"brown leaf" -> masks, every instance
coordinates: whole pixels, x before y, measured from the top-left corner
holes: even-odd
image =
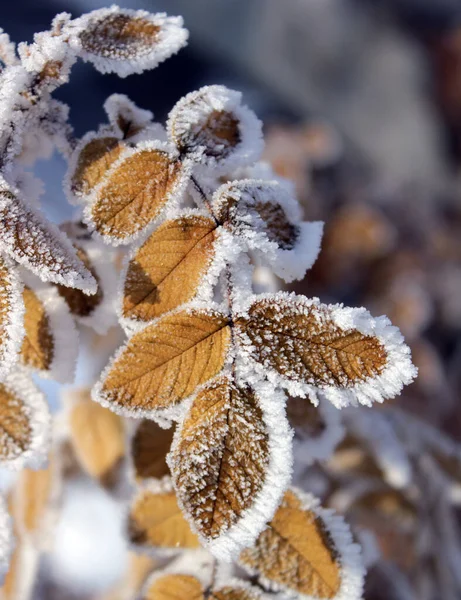
[[[143,600],[205,600],[204,590],[200,581],[196,578],[189,575],[173,574],[164,575],[154,580],[147,590],[143,597]]]
[[[311,597],[330,599],[335,597],[341,586],[341,566],[337,552],[328,533],[328,529],[322,519],[310,510],[304,510],[298,497],[290,490],[285,495],[283,502],[266,530],[261,533],[254,547],[243,551],[240,557],[241,563],[265,578],[289,590]]]
[[[178,506],[174,491],[156,493],[149,490],[141,490],[134,499],[130,511],[128,527],[130,542],[148,548],[196,548],[200,546],[197,537],[191,530],[181,511]]]
[[[362,334],[357,329],[344,330],[335,324],[332,318],[331,310],[328,306],[314,303],[307,305],[301,299],[288,296],[289,302],[279,302],[275,299],[265,299],[254,302],[248,312],[248,317],[240,318],[236,324],[246,333],[252,345],[252,358],[290,380],[299,381],[321,388],[332,385],[338,388],[347,388],[355,384],[377,376],[382,372],[387,362],[387,354],[382,344],[376,337]]]
[[[22,455],[30,446],[32,438],[32,432],[30,420],[30,412],[29,408],[21,398],[8,387],[0,383],[0,461],[6,461],[14,459]]]
[[[132,459],[136,478],[140,479],[153,478],[160,479],[166,475],[170,475],[170,471],[166,461],[166,456],[170,449],[173,438],[174,428],[166,429],[162,428],[153,421],[149,420],[143,420],[138,427],[132,439],[131,448]]]
[[[162,208],[170,198],[181,177],[182,169],[180,161],[172,157],[165,151],[153,148],[143,148],[128,156],[112,171],[108,180],[98,191],[95,201],[90,208],[87,216],[99,234],[117,243],[127,243],[130,237],[144,229],[150,222],[158,216]]]
[[[183,425],[172,453],[172,461],[175,466],[173,477],[178,496],[197,529],[205,538],[212,539],[216,538],[239,520],[245,510],[253,504],[255,496],[262,487],[269,458],[268,437],[261,410],[256,397],[251,389],[238,388],[227,379],[222,379],[209,385],[198,394]]]
[[[75,316],[80,317],[89,317],[93,312],[102,303],[104,294],[100,284],[100,280],[93,265],[92,265],[88,255],[84,248],[76,244],[74,244],[78,257],[82,262],[94,278],[98,286],[96,293],[92,295],[88,295],[79,290],[59,285],[57,287],[60,296],[63,297],[67,304],[71,313]]]
[[[103,400],[123,409],[151,411],[171,407],[192,394],[198,386],[207,382],[221,371],[225,363],[231,336],[229,322],[225,316],[217,312],[194,310],[167,315],[135,334],[128,342],[119,356],[115,358],[102,383],[96,387],[95,392]]]
[[[48,281],[84,290],[93,294],[97,287],[94,279],[76,255],[75,250],[62,232],[43,217],[6,189],[0,189],[0,222],[2,230],[1,244],[3,249],[15,260],[33,272],[44,281]]]
[[[223,185],[216,193],[218,219],[223,222],[230,222],[234,227],[237,234],[252,230],[264,231],[269,241],[274,242],[283,250],[291,250],[295,245],[299,234],[299,230],[296,224],[291,222],[285,210],[280,203],[280,197],[287,196],[286,191],[279,185],[272,182],[263,183],[257,180],[242,180]],[[288,201],[293,200],[288,196]]]
[[[172,310],[192,299],[196,293],[198,286],[214,255],[214,243],[216,236],[216,224],[212,219],[200,216],[184,216],[163,223],[138,250],[128,266],[124,287],[123,308],[123,316],[143,321],[150,321],[164,313]]]
[[[121,60],[127,60],[147,52],[157,43],[160,27],[147,18],[133,16],[121,13],[99,15],[88,22],[86,29],[80,33],[80,39],[83,49],[88,53],[110,59],[115,57]]]
[[[23,297],[25,308],[24,322],[25,334],[21,350],[21,357],[23,364],[41,371],[47,371],[52,363],[54,355],[54,342],[49,319],[46,313],[44,305],[32,289],[24,287]]]
[[[110,485],[112,477],[115,473],[123,460],[125,453],[125,433],[123,421],[119,416],[91,400],[89,390],[84,389],[73,391],[69,417],[70,433],[75,453],[81,465],[90,476]]]
[[[86,196],[94,189],[106,174],[110,168],[119,157],[123,149],[123,145],[118,138],[112,136],[94,137],[82,147],[77,147],[76,151],[78,155],[74,169],[70,179],[70,184],[71,192],[77,196]]]

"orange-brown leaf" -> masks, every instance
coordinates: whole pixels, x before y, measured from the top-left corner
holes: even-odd
[[[196,548],[200,546],[197,536],[191,530],[178,505],[174,491],[156,493],[148,490],[141,490],[134,499],[130,511],[128,527],[130,542],[146,548]]]
[[[81,148],[77,148],[78,154],[74,170],[71,177],[70,184],[72,193],[77,196],[86,196],[94,189],[106,174],[115,161],[120,157],[123,147],[118,138],[111,136],[105,136],[103,137],[96,137],[92,139]]]
[[[25,287],[23,294],[25,309],[24,323],[25,335],[21,350],[21,359],[24,364],[37,370],[46,371],[48,370],[53,360],[55,347],[49,319],[46,313],[44,305],[32,289]]]
[[[170,198],[181,176],[182,169],[180,161],[172,157],[165,151],[153,148],[144,148],[130,155],[112,171],[108,180],[98,191],[95,201],[90,208],[87,215],[98,233],[117,243],[123,243],[128,241],[130,237],[144,229],[150,222],[158,216],[162,208]]]
[[[243,564],[263,577],[286,589],[311,597],[326,599],[334,598],[341,586],[341,567],[337,551],[321,518],[311,511],[304,509],[298,497],[290,490],[285,495],[283,502],[266,530],[261,533],[254,547],[243,551],[239,559]]]
[[[174,574],[168,574],[160,577],[154,580],[148,588],[143,597],[143,600],[205,600],[204,590],[200,581],[196,578],[190,575]]]
[[[143,321],[148,321],[176,308],[194,297],[200,282],[214,256],[214,243],[216,236],[216,224],[211,218],[199,216],[183,216],[166,222],[159,227],[138,250],[128,266],[124,287],[123,308],[123,316]]]
[[[112,477],[121,463],[125,454],[125,433],[123,421],[120,417],[109,410],[94,402],[90,398],[89,390],[83,389],[75,393],[69,416],[70,433],[75,453],[81,465],[90,476],[100,480],[104,483],[110,484]]]
[[[174,428],[166,429],[162,428],[153,421],[145,419],[141,422],[134,435],[131,444],[131,452],[135,477],[141,480],[148,478],[160,479],[166,475],[170,475],[170,471],[166,461],[166,456],[170,449],[173,438]]]
[[[13,515],[17,529],[21,534],[32,535],[39,535],[44,525],[52,493],[54,476],[54,465],[52,457],[47,468],[39,470],[26,469],[21,472],[18,480],[15,485],[13,499]]]
[[[26,451],[30,447],[32,436],[29,407],[25,404],[24,400],[3,384],[0,384],[0,461],[6,461],[14,459],[18,457]]]
[[[257,600],[261,597],[260,593],[255,590],[250,589],[246,588],[242,588],[226,586],[218,590],[214,590],[210,596],[210,600]]]
[[[251,507],[255,497],[264,483],[269,456],[268,437],[261,410],[256,397],[251,389],[237,388],[225,378],[209,385],[198,394],[183,425],[173,451],[172,461],[175,466],[173,474],[176,489],[182,504],[199,532],[207,539],[216,538],[239,520],[245,510]]]
[[[153,411],[171,407],[192,394],[198,386],[207,382],[221,371],[225,363],[230,343],[231,334],[229,322],[225,316],[219,313],[194,310],[167,315],[137,333],[129,340],[121,354],[113,361],[102,383],[96,387],[95,392],[100,399],[126,411],[133,410]]]

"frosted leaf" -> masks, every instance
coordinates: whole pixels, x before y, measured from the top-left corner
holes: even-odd
[[[12,553],[14,543],[13,538],[12,522],[7,509],[7,506],[3,498],[0,495],[0,583],[8,571],[10,558]]]
[[[24,334],[23,327],[24,305],[22,297],[22,283],[13,262],[8,258],[0,256],[0,381],[4,378],[18,358]]]
[[[65,186],[70,193],[68,195],[71,201],[77,199],[86,198],[103,179],[113,164],[119,159],[124,147],[119,138],[109,132],[104,132],[100,134],[93,132],[89,132],[79,142],[71,155],[69,163],[69,169],[66,177]]]
[[[93,11],[72,22],[68,29],[70,36],[69,43],[83,60],[91,62],[97,70],[103,73],[113,72],[122,77],[154,68],[182,48],[186,43],[188,36],[181,17],[169,17],[164,13],[155,14],[140,10],[122,9],[114,5],[110,8],[106,8]]]
[[[167,125],[168,135],[181,153],[193,155],[202,164],[228,169],[253,162],[258,159],[263,147],[261,123],[250,109],[241,104],[241,93],[219,85],[202,87],[197,91],[188,94],[179,101],[170,112]]]
[[[74,242],[74,246],[80,259],[95,279],[98,286],[97,291],[94,295],[90,296],[77,289],[72,289],[61,285],[57,286],[58,292],[63,298],[67,304],[71,313],[78,322],[92,328],[100,335],[107,333],[108,329],[116,323],[115,304],[115,299],[117,284],[117,273],[115,267],[113,254],[109,248],[93,240],[82,239]]]
[[[25,334],[21,349],[21,360],[24,365],[39,372],[42,377],[49,378],[61,383],[71,383],[74,379],[79,347],[78,342],[78,334],[68,307],[55,288],[32,277],[28,274],[24,274],[26,283],[23,294],[25,308],[24,321]]]
[[[287,414],[289,422],[294,431],[294,450],[295,464],[300,463],[304,466],[309,465],[316,461],[323,461],[330,458],[339,442],[343,439],[345,433],[340,414],[336,408],[324,400],[316,407],[306,399],[297,397],[289,397],[287,404]]]
[[[46,457],[49,448],[50,424],[50,416],[47,402],[44,396],[35,386],[23,368],[15,367],[0,385],[1,404],[2,408],[0,416],[0,462],[5,468],[20,469],[26,465],[34,467],[40,466]]]
[[[284,413],[285,396],[262,385],[257,392],[249,387],[237,386],[227,378],[220,378],[203,388],[194,399],[188,413],[176,431],[173,445],[168,459],[180,505],[203,543],[218,559],[231,560],[244,547],[252,543],[273,514],[288,483],[291,473],[291,437]]]
[[[207,382],[222,371],[227,359],[230,343],[230,326],[226,316],[214,310],[196,309],[184,309],[163,316],[134,335],[117,353],[103,373],[100,381],[93,389],[93,398],[115,411],[127,416],[156,418],[178,410],[177,404],[192,395],[198,386]]]
[[[144,129],[152,125],[153,117],[153,112],[146,110],[140,108],[126,96],[121,94],[113,94],[104,102],[104,109],[107,115],[112,128],[124,139],[132,138],[140,133]]]
[[[131,243],[151,222],[159,216],[165,205],[178,199],[183,192],[189,178],[189,170],[185,164],[181,162],[170,145],[156,141],[139,143],[136,148],[125,148],[117,160],[90,197],[84,213],[84,219],[90,228],[98,233],[105,242],[115,245]]]
[[[172,445],[174,428],[167,429],[161,428],[158,424],[153,421],[145,419],[140,422],[133,434],[131,440],[130,449],[133,477],[137,482],[152,478],[157,479],[161,479],[165,476],[171,474],[166,461],[166,457]]]
[[[48,91],[52,91],[68,81],[71,68],[76,61],[76,57],[69,45],[65,36],[59,35],[52,31],[47,31],[34,34],[34,43],[30,44],[23,42],[18,45],[18,52],[21,59],[22,66],[30,73],[34,74],[33,88],[43,87]]]
[[[236,324],[242,358],[242,368],[251,380],[253,370],[278,385],[282,385],[293,395],[309,396],[313,402],[318,403],[318,392],[339,408],[358,402],[367,405],[393,397],[399,393],[404,385],[412,382],[417,372],[411,361],[410,352],[397,328],[391,325],[386,317],[373,318],[364,308],[346,308],[341,305],[323,305],[317,300],[281,292],[257,296],[251,301],[247,312],[237,319]]]
[[[217,223],[209,217],[192,213],[183,215],[164,222],[137,248],[132,252],[122,276],[123,281],[123,294],[121,312],[121,319],[139,322],[148,322],[176,308],[194,298],[215,254],[215,245],[217,234]]]
[[[123,420],[118,416],[91,400],[89,388],[76,388],[64,394],[64,400],[66,404],[66,414],[70,436],[75,454],[79,463],[86,473],[107,487],[112,487],[113,482],[118,479],[119,471],[124,459],[126,448],[126,438]]]
[[[21,198],[10,191],[5,182],[0,182],[0,221],[2,225],[2,237],[0,241],[0,245],[3,250],[18,262],[37,275],[43,281],[48,281],[78,288],[90,294],[96,292],[96,282],[77,256],[75,250],[65,236],[59,229],[25,203]]]
[[[317,499],[292,487],[286,494],[273,519],[259,537],[254,546],[243,551],[240,557],[240,563],[266,586],[275,591],[283,591],[289,595],[304,600],[360,600],[362,592],[364,573],[359,547],[353,543],[351,532],[341,517],[334,515],[333,511],[321,508]]]
[[[320,222],[302,222],[301,217],[301,209],[295,198],[279,182],[253,179],[245,179],[238,181],[233,181],[218,188],[213,197],[213,202],[218,218],[221,222],[228,222],[233,232],[241,238],[249,250],[256,250],[259,258],[273,270],[275,274],[289,282],[295,279],[302,279],[307,271],[314,263],[319,252],[323,226]]]
[[[167,550],[171,553],[186,549],[194,549],[200,547],[197,536],[192,532],[179,507],[176,499],[176,495],[171,485],[167,480],[161,483],[153,482],[147,486],[141,487],[131,501],[127,525],[129,542],[134,545],[136,550],[151,553],[149,554],[163,556]]]

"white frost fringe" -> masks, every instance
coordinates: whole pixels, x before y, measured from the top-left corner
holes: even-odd
[[[122,78],[132,74],[139,74],[146,70],[154,69],[159,64],[173,55],[186,45],[188,37],[188,32],[183,26],[183,17],[169,17],[164,13],[153,14],[143,10],[122,9],[113,4],[110,8],[105,8],[93,11],[71,22],[65,30],[70,34],[69,43],[74,50],[84,61],[91,62],[100,73],[115,73]],[[113,15],[123,15],[136,19],[141,19],[159,27],[155,42],[149,46],[143,45],[141,40],[139,49],[133,46],[133,55],[128,58],[117,56],[117,49],[115,48],[112,56],[106,57],[84,50],[80,38],[80,34],[102,22]]]
[[[14,544],[13,539],[13,529],[12,520],[8,512],[6,503],[3,497],[0,495],[0,583],[2,583],[4,577],[8,571],[9,566],[9,562],[12,552]]]
[[[272,386],[266,382],[260,382],[254,390],[258,399],[268,433],[269,461],[263,485],[259,492],[255,495],[251,507],[244,511],[237,522],[217,538],[211,541],[201,535],[188,513],[187,508],[178,495],[178,504],[190,522],[192,530],[196,532],[204,546],[217,558],[224,561],[232,561],[243,548],[252,545],[267,523],[273,516],[290,481],[292,472],[292,432],[287,421],[285,411],[286,398],[283,392],[273,390]],[[179,423],[175,433],[171,449],[167,459],[171,472],[175,473],[175,462],[173,458],[176,449],[181,440],[183,422],[187,415],[184,415],[183,421]]]
[[[411,383],[418,373],[411,361],[411,354],[398,328],[392,325],[388,318],[383,316],[374,319],[365,308],[346,308],[342,304],[330,305],[321,304],[318,298],[310,299],[285,292],[279,292],[275,294],[263,294],[249,298],[244,316],[252,304],[265,301],[279,307],[281,317],[288,314],[299,315],[306,313],[312,308],[326,309],[328,315],[334,324],[346,333],[356,330],[365,335],[375,337],[383,346],[387,355],[387,362],[382,372],[378,375],[353,384],[347,387],[339,387],[333,384],[320,387],[306,382],[293,375],[282,375],[266,364],[262,364],[253,358],[253,348],[250,340],[245,332],[239,331],[239,351],[243,367],[250,382],[258,378],[265,377],[275,385],[286,388],[291,395],[304,397],[307,395],[316,406],[321,394],[338,408],[342,408],[359,403],[368,406],[375,402],[382,402],[399,394],[405,384]]]
[[[1,465],[9,469],[18,470],[24,467],[39,469],[46,463],[51,441],[51,417],[48,404],[44,395],[35,385],[24,367],[16,366],[8,375],[2,384],[8,392],[18,397],[24,404],[31,432],[28,447],[18,456],[9,460],[2,460]]]
[[[0,381],[2,381],[12,367],[18,360],[24,336],[24,332],[23,321],[25,309],[23,299],[23,285],[18,272],[12,260],[7,257],[0,255],[0,259],[5,265],[8,271],[8,276],[7,281],[2,282],[3,287],[2,294],[7,296],[7,301],[9,306],[4,324],[0,331],[1,333],[0,358]]]
[[[338,515],[332,510],[321,507],[319,500],[310,494],[304,492],[292,486],[291,490],[301,501],[303,510],[311,511],[323,522],[337,552],[340,566],[340,587],[337,594],[330,600],[361,600],[365,573],[360,546],[353,542],[352,534],[349,527],[342,517]],[[325,600],[316,596],[302,594],[263,577],[259,577],[260,581],[269,589],[276,591],[283,591],[287,597],[303,600]],[[258,572],[253,570],[244,564],[240,563],[244,569],[252,575],[258,575]]]

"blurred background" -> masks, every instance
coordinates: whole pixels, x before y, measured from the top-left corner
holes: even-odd
[[[55,94],[71,106],[71,120],[78,136],[95,127],[104,119],[102,103],[113,92],[124,93],[162,121],[180,96],[205,84],[221,83],[243,91],[245,100],[265,123],[266,155],[278,173],[294,180],[307,219],[327,222],[320,260],[303,282],[291,287],[309,296],[318,295],[324,301],[367,307],[374,315],[387,314],[406,336],[421,375],[398,402],[399,406],[461,443],[461,206],[460,189],[461,145],[461,3],[457,0],[123,0],[121,6],[183,15],[190,32],[189,47],[151,72],[121,80],[115,76],[101,76],[89,65],[77,63],[70,83]],[[58,530],[57,547],[47,567],[54,574],[46,585],[46,598],[90,598],[116,582],[125,560],[120,508],[95,486],[91,493],[78,485],[71,487]],[[47,28],[56,13],[64,11],[77,15],[108,4],[98,0],[17,0],[0,4],[0,24],[14,41],[32,41],[33,33]],[[73,212],[62,200],[61,181],[66,165],[57,155],[50,162],[38,164],[37,172],[47,185],[43,203],[53,219],[60,222]],[[458,593],[430,596],[406,586],[380,596],[379,585],[370,580],[366,598],[456,600]],[[413,567],[406,556],[400,567],[413,583]],[[382,546],[392,564],[394,548],[388,541]],[[48,386],[52,403],[57,390]]]

